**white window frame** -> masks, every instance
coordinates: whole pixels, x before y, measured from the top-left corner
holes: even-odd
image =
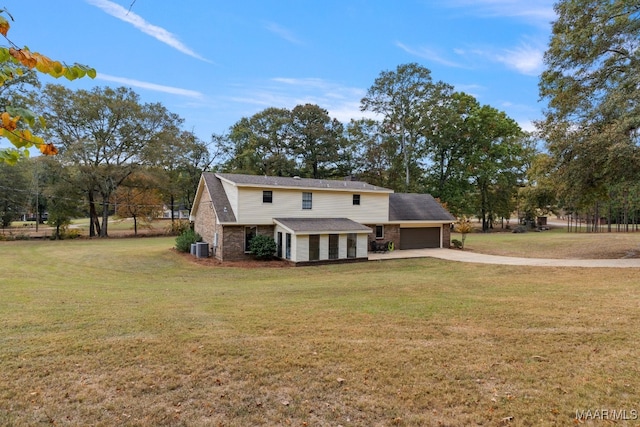
[[[313,201],[312,196],[313,193],[309,192],[303,192],[302,195],[302,209],[305,210],[311,210],[312,208]]]

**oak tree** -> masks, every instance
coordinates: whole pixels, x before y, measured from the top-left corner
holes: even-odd
[[[544,56],[546,67],[540,82],[540,93],[548,102],[548,109],[539,125],[553,160],[553,169],[561,198],[574,207],[583,208],[608,197],[609,188],[620,183],[633,183],[640,172],[640,86],[638,78],[640,74],[640,5],[637,1],[621,0],[602,1],[598,0],[560,0],[555,7],[557,15],[550,44]]]
[[[150,164],[153,152],[162,150],[162,145],[173,141],[167,135],[178,134],[182,119],[159,104],[140,103],[139,96],[130,89],[122,87],[117,89],[96,87],[92,90],[79,90],[74,92],[59,85],[46,85],[42,99],[45,117],[50,124],[46,133],[60,148],[60,158],[67,166],[77,168],[84,178],[83,183],[89,202],[91,221],[90,236],[108,237],[108,218],[113,209],[110,203],[111,196],[127,177],[144,165]]]

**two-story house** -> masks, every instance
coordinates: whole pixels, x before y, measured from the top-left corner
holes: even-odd
[[[272,235],[277,244],[277,256],[295,263],[367,260],[371,241],[392,242],[396,249],[432,247],[448,247],[450,237],[449,226],[456,219],[428,194],[396,194],[391,190],[359,181],[311,179],[292,177],[278,177],[220,173],[202,173],[191,214],[195,229],[209,245],[212,255],[221,260],[239,260],[249,256],[249,243],[256,234]]]

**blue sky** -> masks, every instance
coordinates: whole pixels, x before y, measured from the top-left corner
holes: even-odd
[[[329,111],[330,116],[346,123],[352,118],[361,118],[360,101],[381,71],[394,70],[400,64],[416,62],[432,71],[432,76],[476,97],[479,101],[504,111],[526,130],[533,130],[532,121],[541,117],[543,106],[539,101],[537,84],[554,16],[551,0],[327,0],[322,2],[307,0],[189,0],[180,2],[165,0],[6,0],[2,3],[15,19],[7,36],[16,44],[68,63],[78,62],[94,67],[98,73],[96,80],[84,79],[72,82],[42,78],[43,83],[56,82],[73,89],[89,89],[96,86],[128,86],[141,96],[141,102],[160,102],[169,110],[185,119],[184,127],[208,142],[212,133],[226,133],[233,124],[268,107],[292,108],[299,104],[314,103]]]

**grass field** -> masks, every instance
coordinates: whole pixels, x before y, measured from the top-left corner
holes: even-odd
[[[346,426],[530,426],[605,425],[615,416],[617,425],[634,425],[640,409],[640,366],[636,350],[640,347],[640,270],[513,267],[454,263],[431,259],[404,260],[317,267],[248,269],[204,266],[172,251],[173,238],[0,242],[0,425],[21,426],[45,425]],[[470,235],[468,245],[477,244]]]
[[[545,258],[569,258],[588,259],[611,258],[640,258],[640,233],[608,232],[592,233],[568,233],[564,227],[557,226],[551,230],[542,232],[532,231],[520,234],[508,232],[500,232],[486,233],[476,232],[468,234],[465,243],[465,250],[486,254],[522,257]],[[452,233],[452,238],[461,239],[459,233]]]

